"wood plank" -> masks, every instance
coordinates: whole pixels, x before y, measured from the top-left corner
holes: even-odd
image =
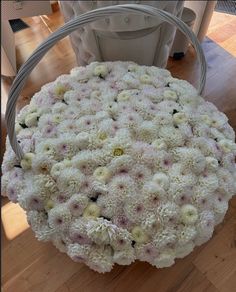
[[[236,219],[234,215],[229,221],[225,222],[224,227],[212,238],[201,252],[195,259],[193,262],[196,267],[222,292],[231,292],[230,287],[236,287],[236,279],[235,275],[236,271]]]
[[[17,287],[22,287],[23,291],[27,291],[42,292],[40,291],[49,292],[56,291],[60,286],[76,272],[78,271],[78,265],[72,261],[67,255],[63,254],[58,251],[50,244],[50,246],[48,245],[47,249],[37,254],[38,255],[34,261],[31,260],[30,265],[25,266],[25,268],[20,271],[18,275],[13,276],[3,287],[4,291],[8,292],[15,291],[19,291]]]
[[[208,280],[206,276],[205,276],[196,268],[194,268],[187,278],[181,283],[179,287],[175,287],[175,289],[171,291],[176,292],[190,292],[188,291],[194,292],[198,292],[202,291],[207,292],[218,292],[218,291],[214,285]]]

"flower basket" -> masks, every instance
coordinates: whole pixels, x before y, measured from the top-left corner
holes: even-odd
[[[236,191],[235,178],[235,162],[236,146],[234,142],[235,135],[226,116],[211,103],[204,100],[200,95],[204,87],[206,76],[206,62],[201,48],[192,31],[179,19],[165,11],[142,5],[118,5],[99,9],[88,12],[67,23],[48,37],[34,52],[21,68],[15,79],[10,91],[6,114],[8,135],[7,148],[3,163],[2,189],[13,202],[18,202],[22,208],[26,210],[28,222],[39,240],[52,242],[60,251],[68,254],[72,260],[86,263],[91,269],[101,272],[109,272],[115,263],[127,266],[137,259],[148,262],[158,268],[171,266],[177,258],[182,258],[191,252],[195,246],[202,244],[211,238],[215,226],[222,221],[227,210],[229,201]],[[186,81],[173,78],[167,70],[154,67],[140,66],[131,62],[95,62],[85,67],[73,68],[70,74],[61,76],[55,81],[43,86],[40,92],[34,95],[29,105],[23,108],[15,120],[15,110],[16,102],[25,81],[33,69],[53,45],[79,27],[104,17],[119,13],[134,13],[157,16],[178,27],[193,42],[201,67],[201,75],[198,91]]]

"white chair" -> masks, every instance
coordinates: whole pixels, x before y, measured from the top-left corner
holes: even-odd
[[[134,61],[139,64],[152,65],[165,68],[175,33],[175,28],[169,24],[159,19],[148,16],[140,15],[130,14],[123,16],[115,15],[95,22],[74,32],[70,35],[72,46],[75,52],[78,64],[85,65],[93,61],[112,61],[116,60],[129,61]],[[183,1],[60,1],[60,6],[66,22],[81,14],[94,9],[106,6],[121,4],[143,4],[152,6],[169,12],[181,18],[183,6]]]

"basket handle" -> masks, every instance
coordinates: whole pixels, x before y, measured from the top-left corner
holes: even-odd
[[[24,157],[24,153],[17,141],[15,129],[16,102],[27,79],[31,72],[47,52],[51,48],[59,41],[80,27],[103,18],[119,13],[124,14],[131,13],[142,14],[156,17],[157,16],[169,23],[176,26],[183,34],[190,39],[196,51],[201,68],[201,74],[198,89],[198,93],[201,94],[205,85],[206,77],[206,62],[203,51],[196,37],[190,28],[181,20],[175,16],[163,10],[146,5],[126,4],[124,5],[110,6],[101,8],[87,12],[68,22],[50,35],[46,40],[41,43],[22,66],[17,74],[11,87],[9,93],[6,112],[6,118],[7,130],[10,143],[18,159],[20,160]]]

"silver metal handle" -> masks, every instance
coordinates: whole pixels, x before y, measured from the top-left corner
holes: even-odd
[[[129,13],[136,14],[142,14],[156,17],[157,16],[169,23],[176,26],[183,34],[190,39],[196,51],[201,70],[201,74],[198,89],[199,94],[201,94],[205,85],[206,77],[206,62],[203,51],[196,37],[190,28],[181,20],[175,16],[163,10],[146,5],[126,4],[124,5],[110,6],[90,11],[81,15],[70,21],[54,32],[43,42],[42,42],[21,67],[15,78],[10,90],[7,104],[6,117],[7,130],[10,143],[19,161],[23,158],[24,154],[17,140],[15,132],[15,126],[16,104],[18,98],[27,79],[31,72],[47,52],[50,49],[59,41],[80,27],[106,17],[116,14],[125,14]]]

